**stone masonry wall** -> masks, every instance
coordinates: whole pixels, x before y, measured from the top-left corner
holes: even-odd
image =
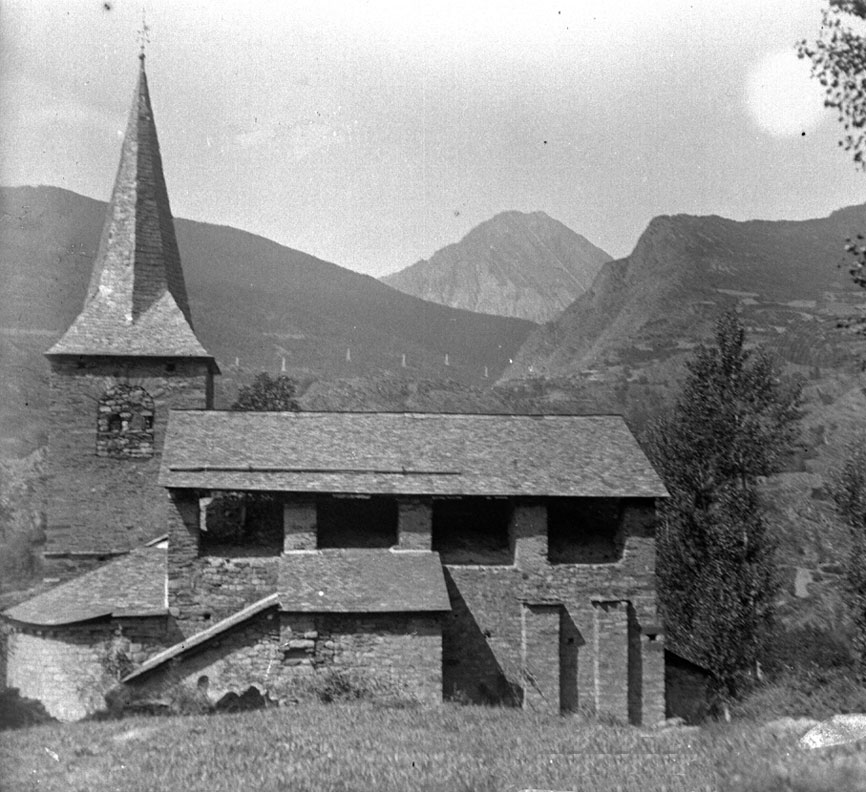
[[[523,607],[563,606],[568,629],[558,666],[577,680],[564,677],[560,680],[561,703],[650,724],[664,718],[664,678],[661,636],[652,642],[641,630],[657,624],[654,541],[652,535],[655,513],[653,501],[636,499],[624,502],[623,522],[626,536],[622,559],[610,564],[551,564],[547,557],[545,502],[515,504],[512,532],[515,562],[513,567],[446,565],[446,578],[453,612],[445,617],[443,635],[444,693],[448,696],[472,700],[532,703],[524,673],[526,640],[535,640],[526,634]],[[628,697],[630,686],[633,692],[631,709]]]
[[[415,639],[380,640],[396,622],[369,627],[359,623],[351,629],[324,623],[310,616],[293,626],[294,636],[282,635],[288,676],[299,678],[327,662],[340,667],[338,645],[351,658],[357,644],[365,662],[382,653],[393,660],[378,669],[400,676],[419,690],[426,690],[432,674],[439,675],[444,696],[473,701],[589,710],[637,723],[652,723],[664,717],[663,640],[644,633],[657,633],[653,526],[656,512],[652,500],[624,501],[621,522],[626,535],[621,558],[609,564],[552,563],[548,560],[546,502],[514,502],[510,527],[513,565],[445,564],[445,577],[453,611],[443,617],[439,667],[424,666],[424,685],[416,681],[414,661],[402,667],[394,659],[409,656],[420,643]],[[175,507],[170,511],[169,604],[182,634],[189,635],[276,590],[276,558],[220,558],[199,556],[199,505],[194,493],[172,492]],[[315,512],[311,503],[289,502],[284,508],[285,546],[293,550],[315,548]],[[405,499],[400,504],[401,545],[425,545],[431,502]],[[536,659],[542,657],[545,676],[540,686]]]
[[[398,546],[403,549],[430,550],[432,543],[432,506],[429,498],[399,498],[398,503]]]
[[[315,550],[317,546],[317,512],[315,499],[311,497],[300,497],[287,501],[284,505],[283,517],[284,537],[284,551],[289,552],[299,550]]]
[[[227,631],[173,664],[168,664],[132,682],[131,686],[147,693],[159,695],[172,685],[202,686],[205,676],[207,693],[213,703],[229,692],[241,694],[251,686],[283,703],[314,694],[317,685],[322,685],[329,669],[344,672],[355,685],[369,685],[380,694],[389,690],[402,697],[431,702],[441,701],[441,633],[437,618],[425,615],[405,615],[281,614],[273,609]]]
[[[280,648],[279,615],[274,608],[230,629],[175,661],[163,664],[153,671],[128,683],[132,689],[144,695],[158,697],[166,694],[174,686],[181,685],[191,688],[200,687],[206,689],[209,699],[214,703],[231,691],[239,695],[254,686],[263,694],[270,694],[273,699],[281,699],[286,684]]]
[[[171,491],[166,525],[169,535],[169,550],[167,562],[169,610],[183,636],[189,636],[276,591],[279,560],[279,556],[201,556],[199,551],[200,517],[199,501],[195,494],[182,490]]]
[[[331,669],[345,673],[361,685],[369,684],[372,690],[413,700],[439,703],[442,699],[442,653],[441,626],[438,617],[421,614],[318,614],[314,616],[287,613],[282,615],[282,633],[287,663],[294,667],[297,673],[321,672]]]
[[[561,610],[560,606],[544,605],[523,605],[523,631],[524,635],[522,664],[524,681],[524,706],[529,709],[546,712],[550,714],[559,714],[561,709],[560,692],[561,661],[560,652],[560,632]]]
[[[627,602],[603,600],[593,602],[594,613],[593,634],[596,671],[593,708],[597,711],[601,711],[627,722],[629,714],[628,700],[629,696],[628,661],[628,621]]]
[[[67,577],[79,571],[79,559],[128,550],[164,532],[167,501],[165,490],[156,483],[170,408],[203,409],[208,406],[208,380],[213,378],[203,361],[84,357],[80,358],[52,358],[49,395],[48,514],[46,553],[46,577]],[[153,398],[153,456],[141,458],[120,458],[97,456],[98,404],[106,392],[120,383],[142,388]]]
[[[164,648],[167,643],[165,618],[153,617],[106,622],[89,627],[73,626],[43,631],[13,628],[8,635],[7,686],[18,688],[22,696],[40,700],[51,715],[63,721],[78,720],[106,706],[103,695],[117,681],[107,675],[103,663],[107,642],[113,641],[117,626],[123,627],[123,637],[118,639],[120,647],[136,665]]]

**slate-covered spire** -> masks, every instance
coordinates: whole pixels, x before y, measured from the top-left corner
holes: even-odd
[[[121,152],[120,162],[83,309],[64,335],[46,354],[211,357],[195,337],[163,171],[142,53],[138,79]]]

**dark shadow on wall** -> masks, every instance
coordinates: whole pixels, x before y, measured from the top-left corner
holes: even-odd
[[[443,569],[452,611],[443,619],[442,657],[443,699],[469,703],[518,707],[522,705],[523,691],[517,683],[509,680],[491,648],[484,633],[472,613],[448,569]]]
[[[628,648],[627,653],[628,691],[628,714],[629,722],[634,725],[642,725],[642,695],[643,663],[641,643],[641,632],[640,625],[637,619],[635,608],[629,602],[627,614],[627,634]]]
[[[707,670],[670,650],[664,649],[665,665],[665,683],[666,717],[682,717],[687,724],[698,724],[706,718],[709,712],[709,703],[711,687],[711,677]]]
[[[561,609],[560,623],[560,709],[562,713],[577,711],[580,704],[578,689],[578,666],[580,649],[586,642],[566,608]]]

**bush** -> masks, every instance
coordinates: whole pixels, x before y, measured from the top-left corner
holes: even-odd
[[[866,688],[858,683],[854,674],[847,668],[798,667],[784,672],[770,681],[755,686],[752,691],[730,707],[732,715],[753,720],[765,720],[784,716],[813,718],[819,720],[838,714],[866,712]]]
[[[356,672],[340,670],[329,668],[315,676],[312,685],[312,690],[323,703],[354,701],[371,699],[384,692],[381,683],[366,675]]]
[[[236,401],[232,404],[231,409],[238,411],[298,411],[300,407],[296,399],[297,385],[294,380],[285,375],[280,375],[273,377],[265,372],[257,374],[252,384],[240,388]]]
[[[821,629],[815,626],[800,627],[776,630],[760,658],[764,669],[771,678],[793,670],[826,669],[838,669],[855,672],[855,660],[852,650],[850,635],[839,629]]]
[[[314,699],[326,704],[363,701],[390,708],[399,708],[413,706],[417,703],[400,682],[355,669],[336,669],[331,667],[318,671],[308,678],[294,684],[289,699],[297,702]]]

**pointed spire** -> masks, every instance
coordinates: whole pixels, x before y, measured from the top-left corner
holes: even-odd
[[[163,170],[145,70],[145,57],[142,49],[137,84],[122,146],[119,165],[83,309],[67,332],[48,354],[97,354],[210,357],[195,337]]]

